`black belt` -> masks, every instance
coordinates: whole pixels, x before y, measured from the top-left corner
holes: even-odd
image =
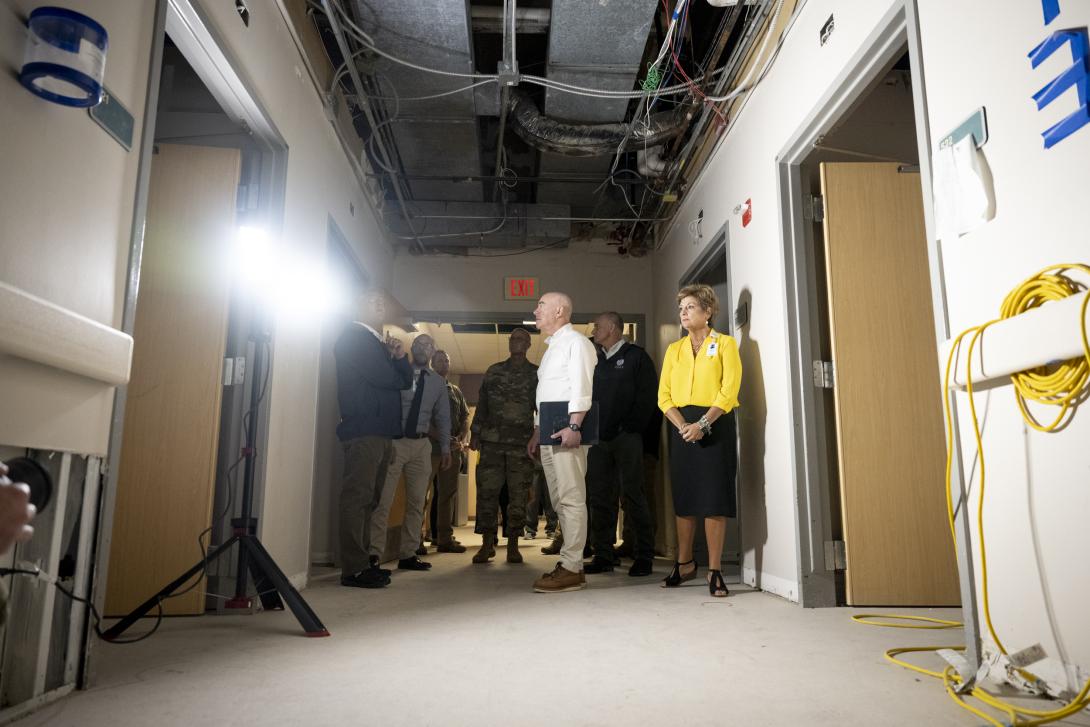
[[[399,438],[413,439],[415,440],[422,439],[428,437],[428,433],[418,433],[414,434],[409,434]]]

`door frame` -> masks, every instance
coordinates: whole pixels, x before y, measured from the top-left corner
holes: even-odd
[[[711,243],[707,245],[700,255],[679,278],[679,288],[692,283],[720,261],[721,257],[725,262],[727,275],[726,280],[730,310],[731,331],[725,332],[732,336],[735,325],[734,320],[734,309],[733,288],[731,282],[729,248],[729,223],[724,223],[712,238]],[[723,306],[723,300],[719,304]]]
[[[789,320],[787,331],[790,372],[790,393],[793,410],[798,413],[792,432],[793,465],[796,494],[796,536],[801,605],[805,607],[836,606],[835,573],[825,568],[825,542],[831,537],[830,488],[836,484],[828,481],[825,459],[828,454],[828,442],[818,390],[812,384],[811,365],[818,351],[815,281],[815,261],[807,238],[801,166],[817,141],[844,116],[907,46],[910,59],[914,111],[923,195],[927,248],[936,341],[941,344],[949,338],[949,323],[939,246],[935,232],[931,156],[925,87],[916,0],[898,0],[862,44],[776,157],[783,238],[785,284],[785,307]],[[967,659],[974,670],[979,666],[979,629],[966,508],[957,508],[958,558]],[[964,494],[964,480],[957,451],[953,459],[952,481]],[[960,441],[954,414],[954,446]]]
[[[145,104],[141,125],[136,187],[130,238],[121,330],[132,336],[138,299],[151,170],[165,40],[168,35],[227,114],[247,127],[262,150],[258,213],[253,222],[263,225],[274,237],[283,227],[288,157],[287,144],[253,90],[252,84],[239,73],[240,63],[232,56],[195,0],[156,0]],[[117,490],[127,393],[127,386],[118,386],[115,393],[97,529],[94,570],[91,579],[91,600],[100,611],[104,605]],[[266,460],[262,455],[266,450],[270,396],[262,404],[259,416],[260,439],[254,477],[255,509],[259,512],[265,477]],[[86,626],[83,636],[83,655],[77,685],[81,689],[89,687],[94,675],[96,645],[93,631]],[[273,337],[266,366],[271,380],[275,359],[275,341]]]

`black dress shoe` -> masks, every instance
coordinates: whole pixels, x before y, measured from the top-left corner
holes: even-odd
[[[611,572],[614,570],[614,563],[609,559],[597,556],[595,556],[591,563],[584,565],[584,573],[591,574],[595,574]]]
[[[372,569],[366,569],[354,575],[341,577],[341,585],[345,586],[363,588],[381,588],[387,586],[390,582],[390,578],[379,573]]]
[[[645,558],[636,558],[633,563],[628,572],[628,576],[637,577],[651,575],[653,568],[653,561]]]
[[[388,578],[391,574],[391,570],[379,567],[379,561],[377,556],[370,556],[369,563],[370,561],[370,569],[379,573],[387,577]]]
[[[398,563],[398,569],[407,570],[424,571],[432,568],[432,564],[428,562],[422,561],[418,558],[414,556],[408,558],[400,559]]]

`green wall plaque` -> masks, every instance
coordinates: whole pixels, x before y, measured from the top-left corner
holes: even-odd
[[[131,150],[134,130],[134,120],[131,114],[107,88],[103,87],[103,94],[101,102],[95,106],[88,109],[89,114],[104,130],[127,150]]]

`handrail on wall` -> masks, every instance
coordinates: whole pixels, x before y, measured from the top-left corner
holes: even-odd
[[[99,381],[112,386],[125,385],[129,380],[133,347],[133,340],[131,336],[8,284],[0,281],[0,353],[21,358]]]

